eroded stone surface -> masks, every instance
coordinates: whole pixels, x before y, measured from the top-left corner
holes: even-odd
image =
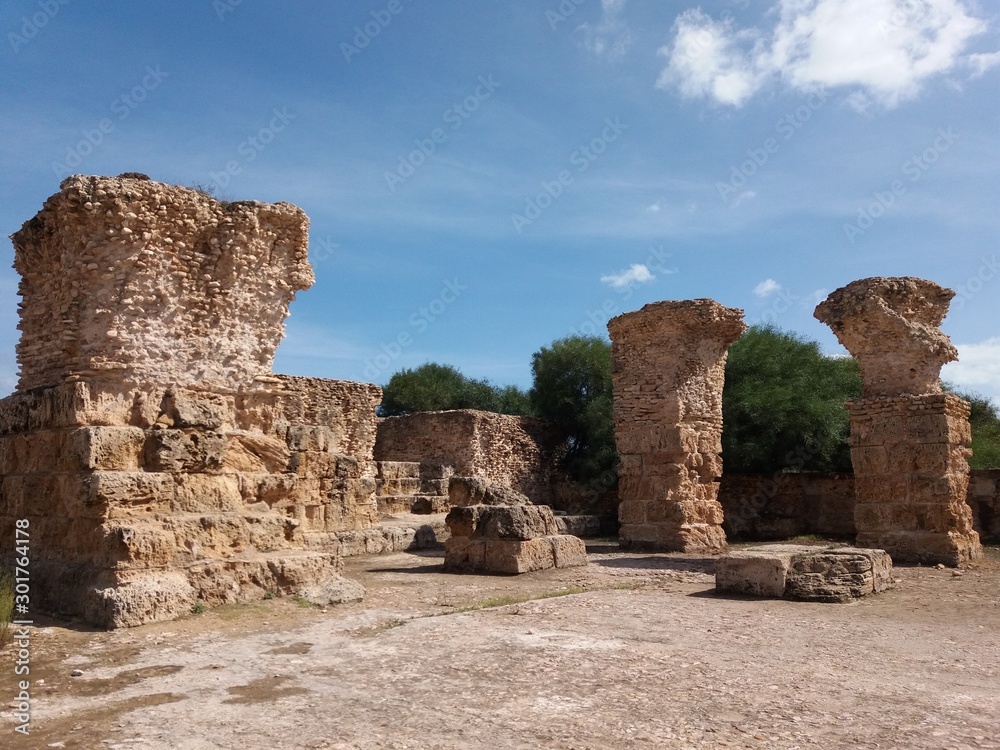
[[[754,547],[729,553],[716,560],[716,587],[719,592],[778,598],[787,598],[811,601],[841,602],[885,591],[892,586],[892,560],[884,550],[847,547],[823,547],[779,544]]]
[[[224,203],[198,191],[131,176],[114,178],[74,175],[63,181],[60,191],[47,200],[42,210],[13,236],[16,269],[21,275],[21,338],[17,348],[21,391],[59,384],[72,378],[95,378],[135,383],[155,382],[232,389],[269,374],[294,292],[310,287],[314,278],[307,257],[308,220],[302,210],[288,203],[269,204],[252,201]]]
[[[560,534],[551,508],[544,506],[496,506],[474,505],[453,508],[445,519],[452,536],[445,542],[445,570],[483,572],[515,575],[536,570],[587,565],[585,544],[580,538]]]
[[[885,278],[875,277],[856,281],[831,293],[815,310],[815,317],[830,326],[839,340],[859,362],[865,397],[920,395],[941,392],[940,369],[944,364],[957,359],[957,350],[939,327],[955,293],[930,281],[914,277]]]
[[[509,488],[530,498],[533,503],[546,504],[551,496],[550,479],[563,438],[551,426],[539,419],[499,414],[475,410],[433,411],[386,418],[379,425],[374,457],[381,462],[416,462],[449,466],[456,476],[477,478],[492,486]]]
[[[620,542],[625,547],[693,551],[719,551],[726,546],[722,509],[717,500],[721,464],[722,396],[727,349],[746,330],[741,310],[728,308],[708,299],[651,303],[638,311],[618,316],[607,323],[612,340],[615,433],[619,455],[619,498]]]
[[[221,203],[193,190],[163,185],[134,175],[119,178],[71,177],[14,238],[21,281],[20,390],[0,403],[0,533],[13,540],[16,520],[28,519],[32,542],[32,608],[82,617],[99,626],[118,627],[174,617],[198,602],[213,605],[293,592],[326,602],[356,598],[360,591],[341,579],[340,534],[376,524],[374,446],[381,389],[376,385],[273,375],[271,362],[294,291],[308,287],[313,274],[306,258],[306,216],[291,204]]]
[[[815,317],[831,326],[840,341],[859,361],[863,383],[862,398],[848,404],[851,422],[850,443],[857,499],[855,517],[858,544],[884,548],[899,562],[933,562],[954,565],[981,556],[981,544],[972,524],[972,512],[967,502],[971,437],[968,403],[955,395],[943,393],[939,375],[941,366],[958,355],[947,336],[938,329],[955,292],[919,278],[866,278],[835,291],[816,308]]]

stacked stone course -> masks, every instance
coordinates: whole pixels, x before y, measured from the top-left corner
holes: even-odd
[[[419,413],[385,418],[380,422],[374,457],[381,462],[416,462],[449,466],[455,476],[480,478],[493,485],[508,487],[527,496],[535,503],[546,504],[551,497],[551,475],[557,459],[562,437],[548,424],[536,418],[498,414],[476,410],[451,410]]]
[[[266,593],[304,593],[326,602],[359,597],[359,587],[341,579],[338,533],[376,523],[374,447],[380,389],[375,385],[273,375],[271,365],[294,292],[308,287],[314,278],[306,257],[307,218],[290,204],[222,203],[194,190],[158,184],[138,174],[117,178],[73,176],[13,238],[22,282],[19,391],[0,402],[0,536],[12,539],[16,519],[29,519],[32,540],[33,608],[83,617],[95,625],[114,627],[170,618],[187,611],[196,600],[211,604],[259,598]]]
[[[955,565],[982,555],[979,538],[972,525],[972,511],[967,502],[971,432],[968,420],[969,406],[962,398],[943,392],[939,376],[941,365],[958,357],[948,337],[938,329],[954,293],[922,278],[875,278],[858,280],[834,292],[816,308],[815,317],[829,325],[843,345],[859,360],[863,385],[862,398],[848,404],[851,423],[850,441],[857,499],[855,514],[858,545],[885,549],[895,561],[940,563]]]
[[[621,460],[619,468],[619,541],[623,547],[691,551],[719,551],[726,546],[722,509],[718,501],[718,480],[721,475],[722,394],[727,349],[746,330],[741,311],[725,307],[710,299],[650,303],[638,311],[618,316],[607,323],[612,342],[615,435]]]

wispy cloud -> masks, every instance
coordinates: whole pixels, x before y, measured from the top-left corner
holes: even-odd
[[[761,298],[765,298],[780,291],[782,289],[781,285],[773,279],[769,278],[759,283],[754,289],[752,293]]]
[[[620,272],[600,277],[601,282],[610,286],[615,289],[622,289],[637,284],[646,283],[655,279],[655,277],[649,270],[645,264],[632,264],[629,268]]]
[[[632,34],[622,17],[622,13],[626,4],[627,0],[602,0],[602,18],[597,24],[583,23],[575,31],[581,36],[581,45],[594,55],[615,59],[624,55],[632,43]]]
[[[861,108],[869,98],[889,108],[916,96],[925,80],[963,66],[972,68],[973,78],[1000,63],[1000,53],[965,54],[971,38],[988,31],[988,22],[973,15],[965,0],[779,0],[770,13],[778,19],[773,29],[737,28],[732,17],[717,21],[697,8],[686,11],[675,20],[673,41],[658,51],[668,61],[656,84],[662,88],[676,87],[684,97],[714,99],[717,103],[739,107],[776,78],[792,89],[803,91],[826,87],[847,87],[863,95],[851,98],[852,107]]]

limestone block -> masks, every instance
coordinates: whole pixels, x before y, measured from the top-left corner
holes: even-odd
[[[192,474],[173,474],[174,488],[171,511],[177,513],[198,513],[228,511],[239,512],[246,506],[240,489],[240,478],[234,474],[220,475]]]
[[[887,590],[892,587],[891,558],[883,550],[833,546],[825,547],[780,544],[754,547],[728,553],[716,561],[716,590],[726,593],[827,602],[842,602]]]
[[[554,517],[559,535],[570,535],[585,538],[590,538],[600,536],[604,526],[601,516],[595,515],[558,515]]]
[[[288,471],[296,474],[301,477],[309,479],[319,479],[338,475],[338,469],[343,467],[343,461],[338,461],[339,457],[329,453],[320,451],[299,451],[291,453],[288,464]]]
[[[376,462],[378,479],[393,480],[403,478],[414,478],[419,479],[421,475],[421,464],[417,462],[380,461]]]
[[[226,432],[226,441],[221,470],[226,471],[248,473],[282,473],[289,470],[290,452],[285,442],[273,436],[247,431]]]
[[[165,415],[170,417],[173,427],[184,428],[200,428],[209,430],[232,429],[235,419],[235,397],[222,394],[190,390],[177,387],[170,389],[165,394],[161,411]]]
[[[105,471],[138,471],[141,467],[146,436],[145,430],[135,427],[85,427],[69,432],[67,449],[72,452],[73,461],[77,466],[77,470],[90,469]]]
[[[450,503],[454,506],[461,506],[482,504],[487,505],[528,505],[532,502],[528,497],[517,491],[502,485],[492,484],[486,480],[479,477],[466,477],[452,476],[448,481],[448,493]]]
[[[507,540],[528,540],[559,533],[551,508],[547,506],[485,506],[479,513],[473,537]]]
[[[105,508],[114,515],[117,510],[128,515],[135,510],[154,512],[170,512],[173,501],[175,484],[171,475],[164,473],[140,472],[108,472],[98,471],[91,474],[89,503]]]
[[[144,451],[144,464],[149,471],[194,472],[219,471],[223,468],[227,444],[225,434],[217,432],[185,429],[161,429],[148,431]]]
[[[451,537],[445,543],[446,554],[444,568],[448,572],[473,572],[514,575],[560,567],[575,567],[587,564],[585,547],[582,540],[568,536],[553,535],[527,540],[474,538],[468,537]]]
[[[157,571],[153,573],[134,574],[125,579],[112,579],[103,587],[93,587],[86,592],[82,614],[86,622],[109,629],[138,626],[145,623],[169,620],[190,612],[196,600],[195,592],[184,574],[178,571]]]

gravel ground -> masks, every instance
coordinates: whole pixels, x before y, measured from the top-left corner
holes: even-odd
[[[32,726],[28,739],[14,732],[9,704],[0,731],[0,748],[83,748],[87,750],[249,750],[277,748],[810,748],[1000,748],[1000,554],[960,572],[920,567],[895,568],[896,587],[889,593],[844,605],[721,597],[713,594],[712,560],[695,556],[622,553],[616,546],[595,544],[587,568],[539,572],[515,578],[442,574],[440,552],[348,559],[348,572],[369,590],[365,603],[321,610],[282,600],[222,608],[176,621],[107,634],[50,622],[32,633]],[[0,679],[0,690],[16,696],[12,666]]]

